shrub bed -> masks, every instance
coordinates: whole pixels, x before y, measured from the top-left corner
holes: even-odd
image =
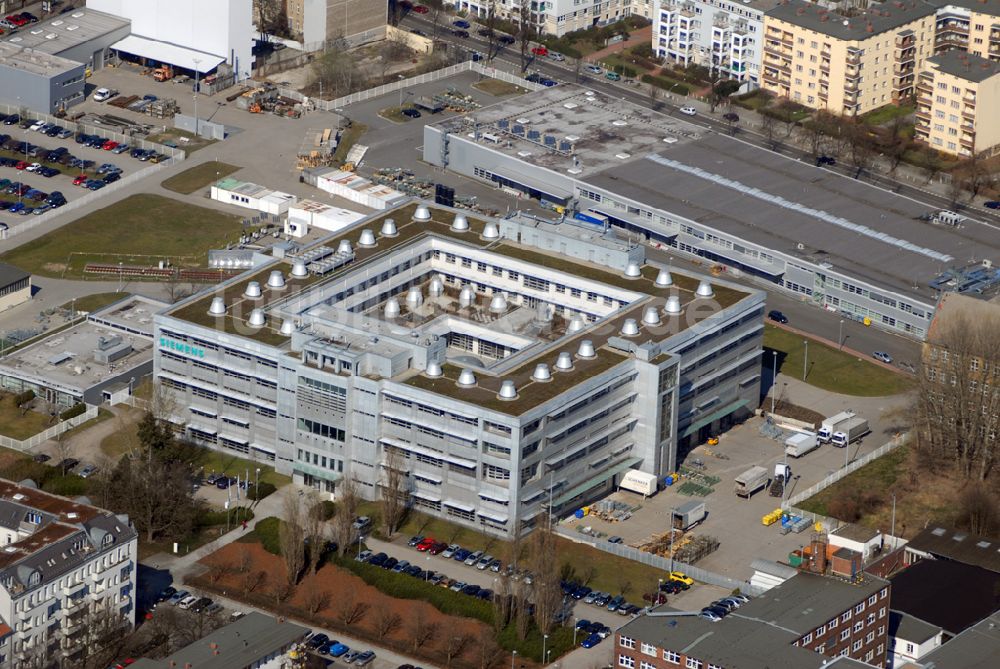
[[[689,95],[690,89],[688,85],[660,76],[656,76],[647,74],[642,76],[641,80],[645,83],[650,84],[662,89],[667,90],[672,93],[676,93],[680,95]]]

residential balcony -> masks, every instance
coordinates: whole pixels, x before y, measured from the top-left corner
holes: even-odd
[[[830,65],[828,60],[822,62],[819,68],[820,72],[825,73],[823,74],[829,75],[830,71]]]
[[[893,89],[899,89],[905,87],[911,89],[913,88],[913,75],[907,75],[909,76],[895,77],[893,79]]]
[[[963,102],[966,104],[974,107],[976,103],[976,96],[974,92],[966,91],[963,97]]]
[[[960,145],[970,150],[974,150],[975,146],[975,142],[974,138],[970,138],[962,137],[959,141]]]
[[[975,109],[969,109],[967,108],[962,110],[962,117],[968,121],[975,122],[976,116]]]
[[[912,46],[915,44],[915,37],[911,30],[897,36],[895,42],[895,46],[898,48],[904,48]]]
[[[908,65],[912,68],[915,61],[915,49],[911,48],[903,51],[897,51],[894,55],[895,62],[897,66]]]

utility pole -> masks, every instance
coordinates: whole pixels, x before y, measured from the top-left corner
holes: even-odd
[[[839,323],[838,346],[838,350],[842,350],[843,346],[843,333],[842,335],[844,320],[840,319]]]
[[[194,99],[195,130],[195,136],[199,137],[198,103],[199,81],[199,69],[200,59],[193,59],[195,66],[195,76]]]
[[[772,351],[773,356],[772,357],[773,362],[772,369],[772,376],[771,399],[771,414],[774,414],[775,410],[776,377],[776,363],[777,351]]]
[[[895,551],[897,542],[895,534],[895,523],[896,501],[896,496],[893,492],[892,499],[892,508],[891,531],[893,547]]]

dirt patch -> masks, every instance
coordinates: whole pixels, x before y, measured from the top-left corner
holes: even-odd
[[[201,575],[189,580],[189,584],[299,619],[306,620],[324,628],[343,632],[381,646],[443,666],[490,668],[500,666],[509,660],[493,640],[495,632],[486,624],[465,618],[445,615],[426,602],[396,599],[385,595],[356,576],[331,565],[325,565],[315,574],[308,575],[292,590],[285,589],[285,565],[281,558],[269,553],[258,543],[232,543],[199,561],[207,570]]]
[[[64,263],[45,263],[42,268],[47,272],[53,275],[62,273],[66,271],[68,265]]]
[[[777,416],[812,423],[814,428],[820,425],[824,419],[823,414],[807,408],[799,406],[783,400],[777,400],[773,413]]]

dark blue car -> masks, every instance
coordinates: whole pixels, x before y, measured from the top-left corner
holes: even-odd
[[[597,634],[591,634],[581,641],[581,646],[588,649],[594,647],[599,644],[602,640],[601,636]]]

